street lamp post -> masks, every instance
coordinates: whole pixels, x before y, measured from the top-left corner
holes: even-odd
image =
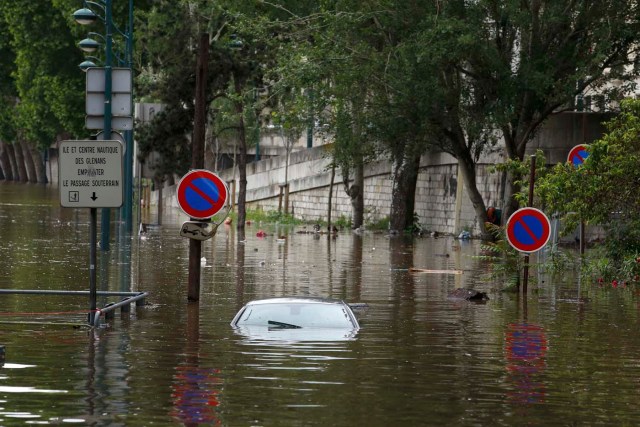
[[[113,32],[114,28],[125,40],[125,46],[124,57],[117,57],[119,64],[132,69],[133,35],[133,0],[129,0],[128,22],[126,32],[122,32],[113,24],[112,7],[112,0],[99,0],[95,1],[85,1],[85,7],[74,12],[73,17],[79,24],[88,25],[99,19],[105,23],[105,36],[95,33],[88,33],[100,38],[104,43],[104,76],[105,80],[104,99],[103,139],[110,140],[112,136],[112,100],[113,44]],[[132,165],[133,159],[133,130],[125,130],[125,148],[124,187],[125,193],[121,213],[121,219],[125,224],[125,229],[130,233],[132,229],[133,169]],[[101,218],[101,239],[100,243],[101,249],[105,251],[109,250],[110,234],[110,208],[103,208]],[[100,42],[88,37],[79,42],[79,47],[86,52],[94,52],[99,48]],[[95,67],[95,62],[86,59],[79,67],[85,71],[91,67]],[[95,6],[103,12],[103,18],[99,17],[94,11],[86,6]]]

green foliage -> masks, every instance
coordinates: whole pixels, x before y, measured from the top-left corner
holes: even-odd
[[[514,158],[507,159],[504,163],[495,165],[495,170],[501,172],[507,172],[514,177],[514,184],[522,190],[513,196],[518,203],[522,208],[528,204],[529,194],[529,187],[531,176],[531,163],[535,157],[535,172],[536,186],[540,186],[539,181],[547,175],[548,171],[546,164],[546,159],[542,150],[538,149],[533,156],[529,156],[521,160]],[[534,205],[540,204],[544,200],[534,199]],[[535,197],[536,192],[533,193]]]
[[[301,134],[315,120],[334,143],[332,154],[347,183],[366,161],[374,160],[384,151],[399,165],[415,167],[414,159],[434,148],[448,152],[463,163],[472,178],[476,163],[485,152],[498,150],[497,141],[503,137],[507,158],[523,160],[527,143],[551,113],[572,104],[575,96],[589,89],[606,91],[611,77],[630,82],[640,69],[631,63],[638,38],[637,4],[634,0],[584,1],[557,0],[536,8],[520,0],[457,2],[412,1],[406,2],[336,0],[263,2],[158,0],[138,24],[139,62],[144,67],[138,82],[139,94],[192,108],[195,34],[211,33],[210,92],[213,98],[225,97],[233,106],[215,104],[208,119],[216,131],[244,121],[244,135],[255,136],[258,126],[272,121],[294,137]],[[483,203],[474,179],[465,181],[475,203]],[[508,175],[507,198],[516,190],[521,175]],[[406,206],[405,212],[412,213],[412,196],[393,198]],[[248,95],[257,88],[268,90],[268,96],[261,99]],[[242,40],[242,50],[230,52],[229,42]],[[399,185],[400,191],[412,191],[413,185]],[[399,177],[407,171],[399,167],[394,172]],[[614,65],[615,73],[604,73]],[[265,114],[269,107],[275,114]]]
[[[374,230],[385,230],[385,231],[389,229],[390,220],[391,219],[387,216],[377,220],[366,223],[365,226],[367,229]]]
[[[3,60],[0,69],[0,97],[3,101],[0,108],[0,137],[13,140],[18,137],[35,142],[41,147],[47,147],[63,132],[78,136],[84,133],[84,75],[77,67],[82,58],[69,25],[71,18],[64,15],[68,12],[68,6],[63,0],[46,0],[34,2],[19,0],[11,0],[0,3],[0,48]]]
[[[352,222],[350,217],[343,215],[340,216],[340,217],[333,221],[333,223],[337,228],[342,229],[350,229],[352,226]]]
[[[304,223],[304,222],[292,216],[292,215],[283,213],[276,210],[272,211],[265,211],[262,209],[250,209],[246,211],[246,220],[256,223],[271,224],[275,224],[298,225]],[[235,220],[237,217],[237,213],[233,212],[232,215]]]
[[[405,231],[405,233],[410,234],[415,234],[420,232],[424,229],[420,223],[420,219],[419,215],[415,212],[413,214],[413,219],[411,224]]]
[[[637,186],[640,181],[640,172],[638,165],[640,158],[640,100],[625,100],[621,106],[621,113],[607,124],[608,132],[602,139],[590,144],[588,157],[583,165],[577,168],[568,163],[556,165],[550,173],[539,181],[537,192],[551,211],[559,212],[565,225],[564,232],[572,232],[580,221],[604,227],[606,236],[603,246],[605,261],[593,263],[592,270],[602,269],[601,275],[606,276],[611,275],[613,270],[618,269],[622,272],[623,266],[632,262],[640,251],[640,193]]]
[[[640,252],[634,253],[627,253],[621,261],[617,262],[607,256],[608,252],[605,248],[597,248],[589,253],[584,261],[583,267],[581,271],[582,279],[587,283],[603,285],[607,284],[620,285],[624,285],[633,283],[638,284],[640,281]]]
[[[170,175],[175,174],[182,175],[188,171],[191,160],[191,149],[190,142],[187,136],[190,130],[192,117],[188,110],[175,106],[169,106],[164,110],[158,113],[150,123],[136,125],[136,137],[140,151],[139,156],[139,161],[144,161],[154,152],[160,155],[154,164],[150,165],[154,170],[155,179],[162,182]]]
[[[490,270],[484,279],[488,281],[501,283],[501,290],[508,292],[516,291],[520,283],[520,278],[524,265],[524,258],[521,253],[514,249],[508,242],[505,235],[505,228],[488,223],[487,227],[489,232],[496,237],[494,241],[483,242],[481,246],[481,254],[473,258],[486,262],[490,265]]]
[[[563,273],[577,269],[581,262],[578,255],[571,251],[566,251],[556,248],[555,250],[549,251],[545,259],[545,262],[538,266],[541,270],[552,274]]]

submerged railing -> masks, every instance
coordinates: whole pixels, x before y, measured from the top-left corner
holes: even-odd
[[[94,316],[89,315],[89,326],[100,327],[100,319],[102,315],[106,318],[111,316],[116,309],[120,308],[122,312],[129,312],[130,308],[130,304],[134,303],[138,306],[144,306],[144,299],[148,296],[148,292],[101,291],[97,291],[96,296],[112,296],[127,297],[116,303],[111,303],[100,309],[95,310]],[[90,291],[51,290],[35,290],[13,289],[0,289],[0,294],[47,295],[74,296],[90,296]]]

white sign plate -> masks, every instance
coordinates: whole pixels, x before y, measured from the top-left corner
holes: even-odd
[[[119,141],[109,140],[103,141],[84,140],[80,141],[64,141],[60,142],[59,161],[59,182],[61,206],[75,208],[96,208],[119,207],[123,204],[123,146]]]
[[[112,116],[128,117],[132,116],[132,97],[131,93],[122,93],[112,92],[111,109]],[[104,116],[105,112],[105,96],[104,92],[86,92],[86,104],[85,113],[90,116]]]
[[[183,222],[180,233],[180,236],[202,241],[208,240],[215,234],[214,231],[216,230],[209,231],[208,228],[211,223],[205,222],[191,221]]]
[[[123,130],[133,130],[133,117],[122,117],[112,116],[112,129]],[[85,127],[88,129],[104,129],[104,116],[86,116],[85,121]]]
[[[132,92],[132,74],[130,68],[114,68],[112,70],[112,92]],[[105,92],[105,68],[101,67],[88,68],[86,74],[86,92]]]

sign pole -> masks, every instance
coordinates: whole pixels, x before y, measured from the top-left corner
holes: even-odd
[[[97,219],[97,208],[90,208],[90,269],[89,274],[90,278],[89,295],[90,309],[88,317],[89,325],[93,325],[97,307],[97,296],[96,273],[96,263]]]
[[[585,161],[589,156],[589,146],[586,144],[579,144],[572,148],[569,152],[567,160],[572,165],[577,168],[583,165]],[[583,220],[581,219],[579,229],[579,243],[580,255],[583,256],[585,249],[585,238],[584,234],[585,230],[585,225]],[[585,123],[583,119],[583,141],[585,138]]]
[[[206,83],[208,71],[209,33],[202,33],[200,37],[197,62],[194,125],[192,145],[192,169],[201,169],[204,165],[204,148],[206,113]],[[194,239],[190,239],[189,250],[188,298],[188,301],[194,302],[199,301],[200,290],[201,262],[201,250],[202,242]]]
[[[535,155],[531,155],[531,162],[530,175],[529,188],[528,203],[527,207],[531,207],[533,203],[534,189],[535,181],[536,163],[536,159]],[[523,279],[523,295],[526,297],[528,290],[529,261],[529,255],[528,253],[524,256]]]
[[[97,304],[96,266],[97,230],[97,208],[105,209],[121,207],[123,201],[122,178],[123,145],[118,141],[108,140],[99,141],[93,140],[79,141],[61,141],[58,162],[58,179],[60,190],[60,203],[63,208],[90,208],[90,223],[89,238],[90,242],[89,265],[89,300],[90,310],[88,316],[89,325],[93,325]]]

